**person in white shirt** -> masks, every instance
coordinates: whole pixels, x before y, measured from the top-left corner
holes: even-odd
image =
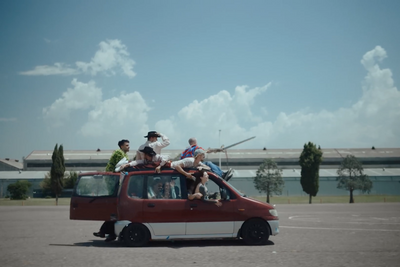
[[[163,156],[159,154],[156,154],[156,153],[151,147],[147,146],[140,150],[144,155],[144,159],[142,160],[138,160],[132,161],[128,163],[124,163],[120,165],[120,161],[116,166],[115,172],[116,170],[116,172],[123,171],[123,170],[130,171],[128,167],[133,167],[137,165],[144,164],[144,165],[151,164],[160,164],[155,168],[155,172],[160,173],[161,171],[161,167],[162,167],[166,164],[168,160],[168,156]]]
[[[179,173],[183,174],[186,178],[194,180],[196,180],[196,178],[189,173],[183,170],[183,168],[196,168],[200,170],[202,169],[206,170],[210,170],[210,168],[202,163],[202,159],[203,161],[205,157],[205,151],[202,149],[197,149],[194,153],[194,157],[190,157],[182,159],[183,160],[175,161],[171,162],[171,168],[176,169]]]
[[[161,149],[168,146],[170,142],[168,137],[162,134],[155,131],[150,131],[147,136],[144,137],[148,139],[144,144],[140,146],[136,154],[136,156],[135,160],[143,160],[144,156],[143,152],[141,152],[146,146],[150,147],[154,150],[156,154],[161,154]],[[158,137],[161,137],[162,141],[158,141]]]

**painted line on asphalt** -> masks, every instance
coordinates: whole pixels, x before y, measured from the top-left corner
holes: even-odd
[[[373,231],[392,232],[400,232],[400,230],[394,229],[369,229],[351,228],[328,228],[310,227],[306,227],[288,226],[281,226],[280,224],[279,228],[284,228],[301,229],[320,230],[341,230],[360,231]]]

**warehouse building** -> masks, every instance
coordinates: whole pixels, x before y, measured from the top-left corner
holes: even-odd
[[[320,190],[319,195],[347,195],[346,191],[337,189],[336,172],[342,161],[348,155],[355,155],[362,163],[366,174],[368,174],[374,183],[373,194],[389,194],[400,195],[400,148],[382,148],[380,149],[323,149],[323,161],[320,167]],[[253,179],[260,164],[266,159],[273,159],[283,171],[283,177],[285,182],[284,195],[303,195],[300,183],[301,169],[298,161],[303,149],[267,149],[229,149],[226,153],[215,153],[207,154],[206,160],[221,164],[223,171],[229,167],[236,169],[234,175],[230,182],[236,187],[248,195],[255,196],[261,194],[254,188]],[[44,179],[44,175],[50,170],[52,162],[51,158],[53,151],[34,151],[25,158],[23,163],[8,159],[0,161],[0,177],[0,197],[7,195],[7,185],[18,180],[29,180],[33,185],[29,196],[33,196],[35,192],[40,190],[40,182]],[[66,171],[103,171],[113,151],[96,149],[92,151],[86,150],[64,150]],[[172,159],[178,159],[182,150],[175,150],[163,149],[163,154],[168,156]],[[128,153],[130,160],[135,156],[136,150]]]

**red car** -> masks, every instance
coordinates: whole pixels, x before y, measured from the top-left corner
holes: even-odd
[[[214,191],[222,204],[220,207],[212,203],[200,199],[188,200],[188,181],[186,177],[171,169],[165,170],[160,174],[154,173],[154,170],[143,169],[125,174],[101,172],[80,174],[71,199],[70,208],[70,220],[86,220],[113,221],[116,236],[128,246],[144,246],[151,240],[204,239],[223,238],[242,239],[248,244],[266,244],[270,235],[277,235],[279,231],[279,218],[276,210],[272,205],[247,197],[221,178],[210,172],[207,187],[210,192]]]

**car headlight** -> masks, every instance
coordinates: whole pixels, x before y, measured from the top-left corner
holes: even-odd
[[[278,217],[278,213],[276,209],[270,209],[269,212],[272,216],[274,216]]]

